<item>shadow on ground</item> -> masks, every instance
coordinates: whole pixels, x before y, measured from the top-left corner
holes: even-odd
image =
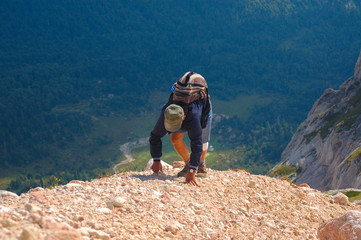
[[[134,177],[140,179],[141,181],[158,180],[166,181],[167,180],[174,181],[174,179],[178,179],[177,177],[172,175],[168,175],[164,173],[160,173],[158,174],[152,174],[148,175],[136,174],[130,175],[130,177]]]

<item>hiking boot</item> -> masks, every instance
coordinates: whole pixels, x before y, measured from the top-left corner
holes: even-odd
[[[188,160],[186,163],[185,161],[185,165],[183,169],[179,172],[178,171],[177,177],[185,177],[188,172],[190,168],[190,164]]]
[[[196,177],[206,178],[207,176],[206,165],[205,163],[201,163],[198,167],[196,175]]]

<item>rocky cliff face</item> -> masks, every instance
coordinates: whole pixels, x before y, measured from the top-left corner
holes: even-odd
[[[327,89],[324,93],[315,103],[307,118],[300,126],[285,150],[282,154],[282,160],[278,167],[282,164],[293,166],[297,168],[297,175],[295,179],[295,183],[307,183],[312,187],[321,190],[335,189],[352,187],[357,188],[361,188],[361,78],[361,52],[354,70],[354,75],[341,85],[339,90]]]

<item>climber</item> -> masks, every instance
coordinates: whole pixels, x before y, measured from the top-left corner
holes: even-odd
[[[205,159],[209,144],[212,118],[212,106],[209,98],[207,85],[203,77],[198,73],[188,72],[174,84],[172,88],[172,92],[167,103],[163,107],[159,118],[154,128],[151,133],[149,140],[150,144],[150,152],[153,159],[153,164],[151,168],[155,174],[163,170],[160,160],[162,153],[162,143],[161,138],[168,133],[172,143],[176,151],[185,162],[185,166],[177,175],[177,177],[186,177],[186,182],[192,185],[198,186],[195,177],[196,171],[198,177],[206,177],[207,174],[206,169]],[[191,150],[190,154],[187,146],[183,140],[186,131],[190,140]],[[178,96],[186,96],[180,92],[182,91],[188,92],[187,97],[188,98],[192,95],[195,96],[191,99],[182,99]],[[191,87],[193,83],[197,89]]]

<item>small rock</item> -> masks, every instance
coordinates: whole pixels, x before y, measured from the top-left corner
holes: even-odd
[[[64,222],[59,222],[53,218],[51,217],[45,217],[41,219],[40,226],[45,229],[56,230],[69,230],[73,228],[68,224]]]
[[[80,215],[76,215],[74,218],[74,220],[80,222],[84,221],[85,217],[84,219],[84,216]]]
[[[94,228],[95,228],[95,222],[91,221],[87,221],[86,224],[91,227]]]
[[[12,227],[17,225],[17,223],[11,219],[3,219],[1,223],[3,227],[7,228]]]
[[[340,192],[336,194],[333,198],[335,203],[342,205],[347,205],[349,203],[348,198],[346,195]]]
[[[113,212],[108,208],[99,208],[95,210],[97,211],[97,212],[106,214],[110,214]]]
[[[108,228],[106,231],[107,234],[109,234],[109,236],[114,237],[115,236],[115,232],[113,228]]]
[[[86,237],[90,237],[89,231],[88,230],[92,228],[83,227],[79,229],[80,232],[83,237],[86,236]]]
[[[173,168],[183,168],[185,165],[184,161],[174,161],[173,164]]]
[[[255,213],[254,215],[253,213],[251,217],[258,220],[259,221],[263,219],[265,217],[261,214]]]
[[[72,183],[73,185],[73,183],[77,184],[81,184],[86,183],[84,181],[76,180],[72,180],[68,183]]]
[[[318,231],[318,235],[317,235],[320,240],[342,240],[357,239],[361,239],[361,212],[354,210],[350,210],[340,217],[332,219],[328,221],[321,226]]]
[[[34,223],[36,223],[40,225],[42,221],[42,218],[39,214],[35,213],[31,213],[30,217],[30,221]]]
[[[160,186],[159,185],[159,189],[163,191],[168,191],[169,189],[168,185],[164,184]]]
[[[30,198],[34,200],[39,201],[37,202],[44,204],[49,202],[47,201],[49,201],[44,192],[37,188],[38,189],[37,191],[33,191],[29,192]]]
[[[23,217],[27,217],[29,214],[29,212],[25,210],[18,210],[19,215]]]
[[[245,208],[244,207],[240,207],[238,210],[244,214],[244,215],[248,217],[251,215],[248,214],[248,210]]]
[[[11,214],[13,218],[11,219],[15,220],[19,220],[22,219],[22,215],[21,214],[18,210],[18,208],[16,211],[12,211]],[[19,210],[22,211],[24,210]]]
[[[253,188],[257,187],[256,186],[256,182],[252,180],[251,180],[248,185],[248,187]]]
[[[0,213],[6,213],[11,211],[11,209],[0,205]]]
[[[308,197],[315,198],[316,197],[315,193],[311,192],[307,194]]]
[[[172,185],[168,187],[168,191],[170,192],[177,193],[181,191],[181,187],[180,186]]]
[[[58,230],[46,236],[45,240],[82,240],[82,236],[81,235],[78,231],[74,230]]]
[[[116,197],[112,199],[107,202],[106,204],[109,209],[113,209],[115,207],[123,207],[126,202],[127,202],[124,198],[120,197]]]
[[[34,205],[30,204],[26,204],[25,206],[25,210],[31,213],[33,212],[37,212],[42,210],[38,207]]]
[[[37,188],[31,188],[28,192],[28,193],[38,191],[44,191],[44,188],[40,187],[35,187]]]
[[[171,232],[172,234],[176,234],[178,231],[182,229],[182,225],[177,221],[173,221],[175,222],[171,222],[165,229],[167,232]]]
[[[40,232],[37,230],[33,228],[24,228],[19,238],[19,240],[40,240],[41,238]]]
[[[81,231],[83,236],[90,236],[91,239],[96,239],[109,240],[110,238],[109,234],[103,232],[99,230],[95,230],[91,228],[87,228],[83,227],[80,231]]]
[[[161,192],[154,190],[152,190],[153,195],[152,196],[153,198],[157,198],[163,195]]]
[[[310,187],[307,183],[303,183],[298,185],[300,187],[310,188]]]
[[[267,226],[271,228],[275,228],[275,225],[271,222],[263,220],[262,219],[261,224]]]
[[[115,228],[120,228],[123,224],[120,222],[114,222],[112,226]]]
[[[178,231],[179,230],[176,226],[172,225],[168,225],[165,230],[171,232],[172,234],[176,234]]]
[[[69,189],[74,188],[81,189],[84,187],[82,185],[77,183],[72,182],[67,184],[63,187],[66,189]]]
[[[172,239],[174,238],[174,234],[171,233],[173,232],[168,231],[165,233],[165,237]]]

